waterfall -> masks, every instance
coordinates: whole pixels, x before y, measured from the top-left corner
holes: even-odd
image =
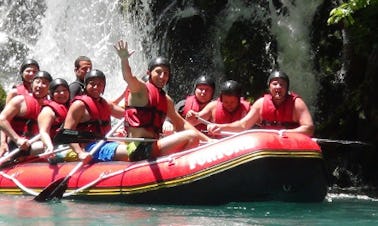
[[[176,66],[180,71],[185,67],[209,67],[204,70],[222,71],[223,67],[219,43],[228,33],[232,24],[239,19],[253,21],[260,20],[264,23],[270,19],[271,25],[267,24],[277,43],[277,61],[269,54],[273,52],[270,41],[263,43],[270,67],[263,70],[268,71],[277,65],[289,74],[291,81],[291,88],[302,96],[310,106],[314,106],[317,93],[317,84],[315,73],[312,67],[312,55],[310,43],[310,25],[317,6],[323,1],[295,1],[281,0],[281,7],[274,6],[271,0],[267,10],[256,3],[245,6],[245,1],[239,0],[231,1],[225,5],[216,17],[216,22],[209,30],[214,35],[204,35],[211,51],[204,50],[202,45],[189,52],[197,54],[192,56],[182,56],[181,52],[166,42],[168,30],[162,31],[155,29],[159,23],[166,23],[166,27],[174,32],[175,24],[181,17],[185,19],[193,15],[200,15],[205,18],[202,11],[196,8],[193,1],[173,1],[165,6],[154,19],[152,2],[148,0],[142,0],[137,3],[133,1],[124,1],[126,5],[121,5],[120,1],[104,0],[84,0],[80,1],[70,0],[65,1],[45,0],[44,4],[31,1],[11,0],[0,3],[1,20],[0,27],[4,28],[6,19],[9,15],[13,15],[17,18],[7,22],[8,27],[14,26],[13,35],[9,29],[0,32],[0,50],[10,47],[9,40],[13,37],[17,44],[24,47],[14,50],[24,54],[12,52],[6,52],[7,56],[2,56],[4,65],[0,71],[0,76],[2,84],[7,91],[14,82],[14,77],[8,75],[17,73],[17,69],[23,58],[32,57],[39,62],[42,70],[49,71],[53,77],[61,77],[70,82],[75,80],[73,63],[77,56],[86,55],[92,59],[94,68],[102,70],[106,74],[108,82],[105,92],[105,97],[113,97],[121,93],[126,84],[122,78],[119,60],[113,46],[118,39],[123,38],[129,42],[129,47],[137,51],[130,59],[133,72],[140,77],[144,76],[148,58],[161,52],[178,57],[190,59],[188,63]],[[153,37],[155,33],[165,37]],[[184,79],[182,86],[189,84]],[[196,65],[196,61],[205,65]],[[29,13],[29,17],[21,18]],[[205,20],[204,26],[208,25]]]
[[[270,1],[270,5],[272,22],[272,33],[276,36],[278,49],[278,63],[283,70],[288,73],[291,79],[291,88],[302,96],[308,104],[312,112],[315,110],[314,107],[316,103],[317,92],[319,84],[316,79],[315,73],[312,62],[313,54],[311,50],[310,40],[311,36],[311,28],[312,20],[317,8],[324,0],[302,1],[281,0],[282,5],[280,9],[276,10],[273,5],[272,1]]]
[[[11,74],[16,74],[18,68],[24,57],[30,57],[35,59],[39,62],[41,69],[50,72],[54,78],[63,77],[69,82],[75,81],[74,66],[74,61],[78,56],[83,55],[90,57],[93,63],[93,68],[102,70],[107,77],[107,84],[104,97],[114,97],[122,92],[126,84],[122,78],[120,65],[120,61],[113,46],[120,37],[128,41],[130,48],[134,48],[135,52],[130,60],[134,73],[138,76],[143,76],[147,67],[141,40],[143,36],[136,27],[131,24],[126,23],[128,15],[124,16],[121,10],[122,8],[119,1],[105,0],[96,0],[98,1],[84,0],[79,1],[73,0],[62,1],[50,0],[45,1],[46,6],[45,11],[40,12],[41,20],[32,25],[40,32],[36,42],[23,42],[19,45],[26,45],[29,50],[15,62],[13,61],[11,66],[15,69]],[[16,7],[21,4],[22,0],[17,0],[1,7],[1,12],[7,8],[12,11],[11,7]],[[7,42],[8,34],[0,33],[0,45],[4,45]],[[14,82],[12,78],[10,83],[8,78],[2,84],[7,91]],[[17,21],[13,26],[24,26],[25,21]],[[22,10],[27,11],[29,7],[17,7],[17,11]],[[28,34],[23,34],[27,37]]]

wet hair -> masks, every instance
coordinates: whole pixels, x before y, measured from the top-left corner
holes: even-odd
[[[79,69],[80,65],[81,60],[82,61],[86,61],[92,63],[91,59],[89,57],[85,56],[80,56],[74,61],[74,65],[76,70]]]

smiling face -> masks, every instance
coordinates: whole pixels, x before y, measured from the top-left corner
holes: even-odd
[[[39,70],[37,66],[33,65],[29,65],[31,66],[26,67],[24,71],[23,70],[22,75],[23,81],[24,81],[28,83],[32,83],[32,81],[36,74]]]
[[[281,78],[275,78],[271,80],[269,84],[269,89],[271,96],[272,94],[272,99],[275,104],[279,104],[283,102],[285,100],[287,93],[288,90],[287,85],[288,85],[286,81],[287,80],[285,80]]]
[[[40,99],[46,97],[48,93],[48,90],[50,81],[44,78],[35,78],[32,83],[32,91],[33,95],[36,99]]]
[[[168,67],[163,65],[160,65],[153,68],[152,71],[149,71],[150,79],[150,80],[155,86],[159,88],[163,88],[168,82],[170,77],[170,71]]]
[[[104,92],[105,88],[105,82],[103,79],[99,78],[91,78],[87,83],[86,87],[86,91],[87,95],[95,99],[99,98]]]
[[[62,85],[59,85],[51,94],[52,99],[56,102],[62,104],[66,104],[70,97],[70,95],[69,91],[67,87]]]

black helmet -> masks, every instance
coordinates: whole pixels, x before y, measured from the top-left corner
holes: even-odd
[[[229,80],[225,82],[221,85],[220,95],[224,94],[234,96],[241,97],[241,85],[237,82],[233,80]]]
[[[32,59],[27,59],[21,64],[20,69],[20,73],[22,76],[23,71],[28,67],[32,65],[37,67],[39,71],[39,66],[38,62]]]
[[[276,78],[280,78],[284,79],[287,83],[287,90],[289,90],[289,87],[290,83],[288,75],[284,72],[282,71],[274,70],[269,76],[267,81],[267,85],[269,88],[269,85],[272,79]]]
[[[85,85],[87,85],[89,81],[95,78],[99,78],[103,80],[105,83],[106,85],[106,79],[105,75],[102,71],[95,69],[92,70],[86,73],[85,78],[84,76],[84,81]]]
[[[53,80],[49,85],[49,89],[50,93],[53,93],[56,89],[57,87],[61,85],[67,88],[68,89],[69,89],[69,85],[68,85],[67,81],[61,78],[57,78]]]
[[[44,71],[38,71],[33,79],[33,81],[38,78],[43,78],[49,81],[50,82],[52,81],[52,77],[51,76],[48,72]]]
[[[159,66],[163,65],[164,66],[168,67],[170,73],[171,71],[171,67],[169,61],[165,57],[159,56],[155,58],[154,58],[149,62],[148,66],[148,70],[151,71],[156,67]]]
[[[213,90],[215,89],[215,82],[212,77],[205,75],[203,75],[199,77],[195,80],[194,87],[195,89],[198,85],[203,84],[210,86],[214,89]]]

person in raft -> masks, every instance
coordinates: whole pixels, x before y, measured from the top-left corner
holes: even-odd
[[[0,114],[0,128],[10,140],[1,140],[0,156],[4,155],[5,152],[14,149],[18,147],[22,151],[21,155],[37,154],[35,152],[42,151],[42,147],[31,146],[29,139],[39,134],[37,119],[42,107],[48,100],[47,100],[49,84],[52,80],[51,75],[45,71],[39,71],[33,78],[31,87],[32,89],[32,95],[26,94],[22,95],[18,95],[12,98]]]
[[[181,117],[175,109],[173,100],[165,92],[163,88],[171,78],[171,67],[169,61],[165,58],[160,56],[152,59],[149,63],[147,73],[149,77],[147,83],[133,75],[128,59],[133,52],[129,52],[127,42],[120,40],[114,46],[121,61],[123,77],[127,83],[129,91],[127,97],[127,101],[128,105],[125,111],[125,120],[128,136],[136,138],[159,138],[165,118],[168,117],[175,128],[178,132],[160,139],[156,142],[131,142],[128,147],[130,160],[134,161],[152,158],[188,149],[197,146],[200,141],[210,141],[210,138],[203,134]]]
[[[31,85],[34,77],[39,70],[40,70],[38,62],[32,59],[27,59],[25,60],[24,60],[20,67],[19,74],[20,78],[21,76],[22,83],[13,86],[12,88],[7,94],[5,104],[9,103],[12,98],[18,95],[32,94],[32,90]],[[6,142],[2,142],[2,146],[0,148],[0,156],[2,155],[1,153],[8,151],[7,144],[6,145],[7,138],[6,134],[2,131],[0,131],[0,140]]]
[[[230,123],[239,120],[245,116],[249,112],[250,108],[250,102],[246,101],[242,96],[242,92],[241,85],[237,82],[233,80],[228,80],[221,85],[220,91],[220,95],[218,99],[211,102],[204,108],[199,112],[191,110],[187,113],[186,117],[188,121],[195,125],[202,123],[198,118],[203,119],[210,122],[221,124]]]
[[[6,102],[7,103],[14,97],[17,95],[21,95],[28,94],[32,93],[31,85],[34,77],[39,70],[40,70],[38,62],[32,59],[28,59],[24,60],[20,67],[19,73],[22,80],[22,83],[13,86],[11,90],[7,93]]]
[[[67,81],[61,78],[56,78],[50,83],[49,88],[49,92],[50,100],[46,102],[43,106],[41,111],[38,117],[38,124],[39,130],[41,137],[41,141],[43,144],[46,153],[53,152],[54,148],[52,138],[56,135],[58,130],[63,123],[66,117],[68,111],[70,98],[69,87]]]
[[[121,107],[111,103],[104,99],[101,95],[105,92],[106,80],[105,74],[101,70],[94,69],[86,73],[84,80],[85,90],[83,95],[79,95],[74,97],[68,110],[66,118],[63,125],[63,129],[74,130],[81,132],[87,132],[102,136],[104,137],[111,128],[111,116],[118,118],[122,118],[124,115],[124,109]],[[78,154],[80,160],[82,160],[84,164],[91,162],[103,162],[116,160],[123,161],[129,161],[127,150],[127,146],[125,143],[111,142],[105,142],[92,156],[88,153],[98,143],[94,141],[87,143],[71,143],[70,145],[74,151]]]
[[[184,99],[178,102],[175,106],[175,108],[180,115],[185,119],[187,114],[190,110],[197,112],[201,111],[203,108],[213,100],[215,89],[215,82],[211,76],[205,75],[201,75],[195,80],[194,85],[193,94],[188,96]],[[166,119],[163,126],[163,130],[164,134],[171,134],[174,130],[173,125]],[[206,130],[206,124],[200,123],[194,126],[200,131]]]
[[[86,56],[78,56],[74,62],[74,71],[76,78],[76,80],[69,84],[70,98],[71,101],[75,96],[80,95],[84,93],[85,86],[84,81],[85,74],[92,69],[92,62],[90,58]]]
[[[287,74],[282,71],[274,70],[267,79],[267,85],[269,89],[269,93],[258,99],[252,106],[247,115],[240,120],[227,124],[209,124],[207,128],[210,134],[218,134],[222,131],[226,131],[237,132],[249,129],[256,124],[262,128],[267,129],[274,129],[281,130],[284,132],[288,132],[301,133],[310,136],[312,136],[314,132],[314,126],[312,118],[307,106],[300,96],[294,93],[289,91],[290,80]]]

